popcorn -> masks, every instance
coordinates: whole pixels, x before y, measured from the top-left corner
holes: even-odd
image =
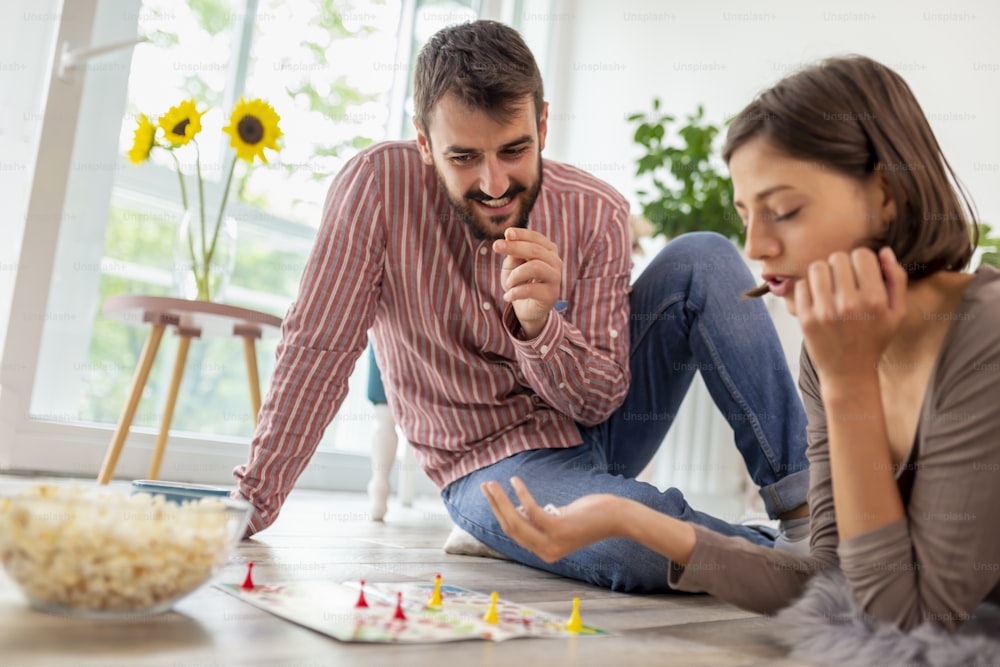
[[[208,580],[227,555],[229,548],[238,535],[232,524],[236,517],[223,500],[206,498],[179,505],[165,501],[164,497],[139,494],[129,496],[108,492],[98,493],[84,487],[37,485],[15,496],[0,499],[0,562],[34,604],[83,612],[139,612],[161,611]]]

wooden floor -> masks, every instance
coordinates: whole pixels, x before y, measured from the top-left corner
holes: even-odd
[[[314,579],[429,582],[440,572],[447,583],[485,592],[496,590],[505,598],[560,615],[568,615],[573,597],[580,597],[583,622],[617,633],[609,637],[558,639],[521,639],[498,643],[474,641],[426,645],[369,645],[342,643],[268,614],[208,586],[181,601],[172,612],[151,618],[109,622],[68,618],[32,611],[11,581],[0,573],[0,666],[30,665],[87,667],[151,665],[179,667],[244,666],[316,667],[338,665],[424,665],[428,667],[456,667],[460,665],[495,665],[499,667],[638,664],[736,666],[805,664],[784,659],[785,652],[768,639],[769,619],[739,610],[707,596],[633,596],[615,593],[504,561],[444,554],[441,547],[452,526],[442,506],[434,499],[422,498],[410,509],[392,503],[385,523],[370,523],[364,496],[298,490],[292,494],[275,526],[239,546],[219,580],[242,582],[248,561],[253,561],[255,582]],[[2,492],[36,480],[0,476]]]

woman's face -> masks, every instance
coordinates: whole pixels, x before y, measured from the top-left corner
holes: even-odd
[[[831,254],[869,244],[895,215],[895,208],[886,190],[883,177],[876,173],[862,183],[823,164],[791,158],[777,150],[767,141],[758,138],[748,141],[731,155],[729,166],[734,189],[734,203],[747,231],[746,250],[747,256],[762,263],[763,276],[772,293],[784,299],[791,314],[795,315],[794,292],[797,282],[807,276],[808,266],[815,261],[828,259]]]

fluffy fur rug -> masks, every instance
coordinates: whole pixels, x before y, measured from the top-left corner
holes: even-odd
[[[871,619],[861,609],[841,572],[821,574],[812,580],[801,598],[776,616],[774,626],[775,640],[790,649],[790,658],[840,667],[1000,667],[1000,607],[988,604],[981,605],[957,633],[950,633],[938,626],[926,622],[906,634],[894,626]]]

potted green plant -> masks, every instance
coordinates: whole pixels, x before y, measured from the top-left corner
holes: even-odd
[[[716,231],[742,246],[745,239],[743,224],[733,208],[731,182],[714,149],[721,127],[705,120],[703,107],[699,105],[696,112],[687,116],[686,122],[675,130],[670,128],[676,121],[675,116],[662,112],[659,98],[654,98],[652,113],[641,112],[630,115],[628,121],[637,125],[633,139],[644,150],[637,162],[636,176],[648,175],[653,188],[637,190],[643,216],[650,221],[656,233],[669,238],[691,231]]]
[[[1000,239],[988,236],[993,229],[985,223],[979,223],[979,238],[978,247],[983,249],[981,256],[980,264],[985,264],[1000,269]]]

